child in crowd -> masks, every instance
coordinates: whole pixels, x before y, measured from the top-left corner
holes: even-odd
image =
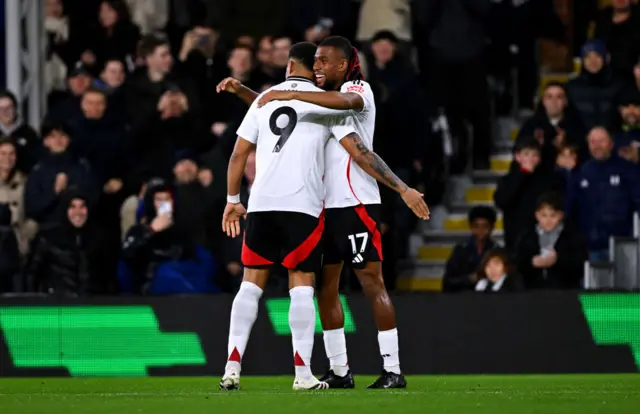
[[[517,242],[515,251],[517,270],[523,278],[524,284],[527,289],[545,288],[550,289],[579,289],[585,262],[588,256],[586,248],[581,236],[573,227],[564,224],[563,200],[560,195],[553,193],[548,193],[541,196],[537,204],[535,215],[537,224],[524,233]]]

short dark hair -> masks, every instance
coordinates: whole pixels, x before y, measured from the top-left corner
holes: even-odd
[[[469,211],[468,216],[468,221],[470,224],[477,219],[486,219],[493,227],[497,219],[497,214],[494,208],[487,206],[475,206]]]
[[[90,86],[83,94],[83,96],[90,93],[94,93],[99,94],[106,98],[107,96],[106,92],[104,90],[94,86]]]
[[[320,46],[327,46],[339,49],[345,57],[348,63],[348,67],[345,76],[345,82],[363,80],[364,76],[362,72],[358,51],[350,42],[348,39],[340,36],[330,36],[320,43]]]
[[[538,198],[536,205],[536,212],[544,208],[549,208],[555,211],[564,211],[564,201],[562,195],[556,192],[550,192],[544,193]]]
[[[245,50],[249,52],[252,57],[254,56],[254,49],[251,47],[245,44],[235,44],[233,48],[229,51],[229,53],[228,57],[230,57],[233,51],[236,50]]]
[[[158,47],[169,45],[169,43],[167,39],[161,36],[154,34],[150,34],[142,37],[138,45],[138,52],[139,56],[145,59],[154,53]]]
[[[11,137],[3,136],[1,137],[0,138],[0,146],[7,145],[11,145],[15,148],[13,149],[17,149],[16,145],[14,141]]]
[[[289,58],[303,64],[309,71],[313,71],[316,50],[317,48],[315,44],[308,42],[299,42],[292,46],[289,52]]]
[[[526,149],[531,149],[535,150],[539,152],[541,151],[541,146],[539,141],[533,137],[522,137],[516,141],[514,148],[514,153],[516,153]]]
[[[566,92],[565,88],[565,84],[561,82],[557,81],[550,81],[546,83],[544,87],[544,91],[551,87],[557,87],[562,89]]]
[[[70,129],[68,125],[62,122],[54,122],[46,121],[42,126],[41,131],[41,135],[43,140],[50,135],[52,132],[57,131],[70,138],[71,134]]]

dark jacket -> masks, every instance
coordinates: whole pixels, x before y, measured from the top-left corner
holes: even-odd
[[[97,25],[89,29],[87,38],[85,40],[85,49],[91,50],[96,55],[96,68],[101,69],[108,59],[118,59],[124,62],[127,57],[135,56],[138,42],[140,38],[140,31],[136,24],[128,21],[118,21],[110,33],[102,25]]]
[[[537,229],[533,228],[522,234],[515,247],[515,253],[518,272],[523,276],[524,284],[527,289],[545,288],[550,289],[578,289],[584,272],[584,263],[588,258],[587,250],[582,237],[572,226],[564,226],[554,246],[557,256],[557,263],[550,268],[544,269],[536,268],[531,265],[533,257],[540,255],[541,248]]]
[[[606,66],[599,73],[593,74],[583,68],[581,74],[576,78],[569,81],[566,86],[570,101],[576,108],[580,115],[585,126],[589,129],[595,126],[603,126],[608,127],[612,125],[614,118],[615,110],[614,101],[620,92],[623,84],[614,74],[610,67]]]
[[[583,161],[589,158],[586,136],[587,131],[580,117],[567,110],[567,114],[560,120],[557,126],[552,125],[541,103],[535,114],[530,118],[526,120],[520,129],[518,135],[517,140],[525,139],[532,137],[537,139],[541,144],[542,149],[541,154],[541,167],[548,170],[553,169],[556,163],[557,149],[554,143],[557,135],[563,131],[565,135],[565,145],[574,145],[578,147],[580,158]]]
[[[111,178],[123,178],[126,174],[130,164],[124,125],[123,126],[115,116],[105,116],[98,120],[88,119],[84,116],[69,124],[73,139],[70,149],[79,157],[87,160],[90,164],[98,185],[102,186]]]
[[[613,7],[608,7],[601,11],[596,19],[595,37],[605,41],[611,58],[611,66],[618,75],[630,78],[634,67],[640,56],[640,8],[637,6],[632,8],[631,16],[627,21],[618,24],[614,24],[612,19],[613,15]]]
[[[67,209],[73,199],[80,198],[87,199],[78,192],[71,190],[64,194],[64,198],[58,209],[58,222],[47,226],[43,226],[36,237],[31,255],[25,268],[25,275],[28,291],[49,293],[67,296],[81,296],[89,294],[104,294],[111,293],[115,284],[117,257],[108,249],[102,236],[102,232],[92,224],[90,217],[83,227],[77,228],[70,223],[67,216]],[[89,218],[92,211],[89,207]]]
[[[14,229],[11,225],[12,219],[12,214],[8,204],[0,204],[0,293],[10,292],[14,292],[14,279],[20,270],[20,256],[17,239]]]
[[[60,200],[60,195],[54,192],[57,173],[65,173],[68,178],[67,188],[76,187],[85,194],[91,205],[96,201],[100,193],[100,189],[96,182],[88,162],[83,159],[77,159],[68,151],[61,154],[46,154],[34,168],[28,178],[25,190],[25,208],[26,216],[33,219],[39,223],[50,223],[58,220],[57,211]]]
[[[10,137],[16,147],[17,156],[16,163],[16,168],[26,174],[28,174],[44,153],[41,141],[36,131],[28,125],[19,120],[11,127],[0,124],[0,131],[3,136]]]
[[[535,223],[534,213],[538,198],[545,192],[561,190],[554,171],[545,171],[540,164],[532,174],[521,170],[520,165],[514,161],[511,165],[508,174],[501,178],[494,194],[494,200],[497,206],[503,213],[505,240],[506,247],[512,250],[520,233],[529,228]]]
[[[443,280],[443,292],[473,291],[476,282],[470,281],[470,275],[476,273],[483,257],[485,253],[496,247],[496,243],[492,239],[488,239],[483,249],[479,250],[473,237],[466,242],[455,245],[451,255],[446,264],[446,268]]]
[[[588,161],[572,173],[570,183],[566,193],[566,211],[568,218],[576,214],[583,235],[590,250],[607,249],[610,236],[631,236],[633,228],[633,211],[640,211],[640,171],[638,166],[620,158],[616,155],[612,155],[608,160],[601,162],[593,159]]]
[[[447,60],[456,62],[469,61],[480,57],[484,54],[487,34],[487,22],[491,4],[490,0],[427,0],[417,7],[418,19],[421,23],[423,34],[429,39],[428,43],[431,49],[438,55]]]

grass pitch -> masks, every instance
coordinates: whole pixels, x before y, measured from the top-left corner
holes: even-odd
[[[374,377],[356,376],[356,390],[336,390],[297,392],[291,391],[292,377],[243,377],[240,392],[222,392],[217,389],[218,378],[54,379],[0,379],[0,414],[118,414],[141,413],[164,414],[245,413],[260,414],[281,413],[304,414],[380,413],[391,414],[421,413],[454,414],[484,413],[491,414],[565,414],[640,413],[640,374],[623,375],[493,376],[415,376],[407,378],[409,386],[406,390],[369,390],[363,389]]]

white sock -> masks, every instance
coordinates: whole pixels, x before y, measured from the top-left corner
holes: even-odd
[[[312,350],[314,341],[314,334],[316,318],[316,312],[313,300],[314,294],[314,288],[309,286],[299,286],[291,289],[290,294],[291,300],[289,312],[289,322],[292,334],[292,343],[293,347],[295,371],[296,377],[308,378],[312,376],[312,372],[310,367]]]
[[[233,301],[230,320],[230,326],[228,344],[228,359],[225,370],[233,368],[240,372],[241,367],[241,363],[251,331],[253,325],[257,317],[259,300],[263,292],[261,288],[250,282],[242,282],[240,288]]]
[[[397,329],[395,327],[394,329],[385,331],[379,331],[378,338],[380,352],[383,359],[383,366],[386,371],[401,374],[399,356],[399,350]]]
[[[348,360],[347,355],[346,340],[344,332],[344,328],[324,331],[323,335],[326,355],[329,360],[331,368],[337,376],[346,376],[348,372]]]

